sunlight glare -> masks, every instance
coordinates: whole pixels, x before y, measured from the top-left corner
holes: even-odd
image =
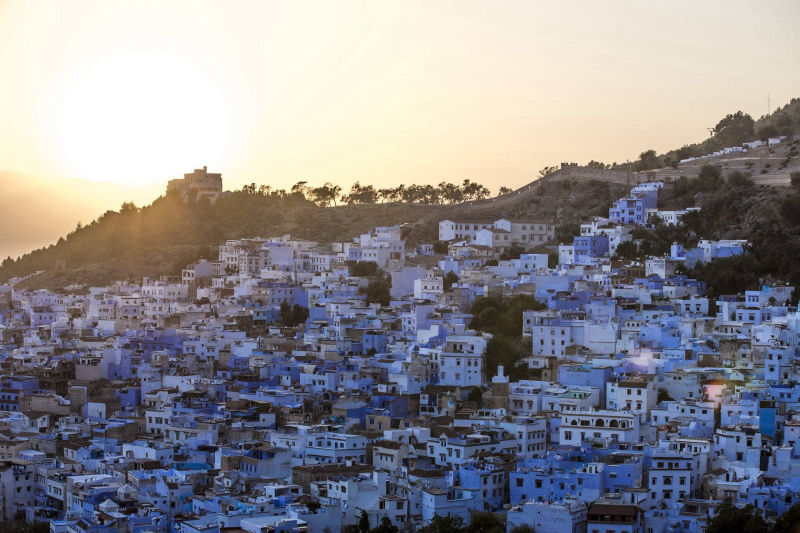
[[[118,53],[88,66],[66,82],[56,101],[56,142],[75,176],[95,181],[111,181],[129,184],[152,184],[187,172],[196,166],[220,164],[228,138],[230,109],[221,84],[183,57],[160,50],[139,50]]]

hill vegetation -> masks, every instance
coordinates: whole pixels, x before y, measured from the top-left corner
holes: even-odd
[[[637,160],[632,162],[607,164],[596,161],[590,161],[587,166],[594,168],[633,171],[644,171],[667,167],[677,168],[681,160],[705,156],[727,147],[740,146],[744,143],[755,140],[764,140],[779,136],[791,136],[800,133],[800,98],[793,98],[787,105],[778,108],[772,113],[755,120],[748,114],[740,111],[726,115],[711,129],[709,137],[702,142],[688,144],[661,154],[652,149],[642,152]]]
[[[545,180],[520,194],[508,194],[502,197],[455,203],[397,202],[377,203],[352,199],[344,205],[322,207],[318,198],[310,199],[312,192],[297,186],[293,192],[273,191],[265,187],[251,186],[222,195],[213,205],[204,200],[184,202],[177,196],[162,196],[148,206],[140,208],[130,203],[123,204],[119,211],[109,211],[89,224],[80,225],[56,243],[14,259],[6,258],[0,266],[0,282],[45,270],[22,285],[57,289],[74,283],[100,284],[115,280],[179,273],[185,265],[202,257],[216,257],[219,244],[228,239],[289,234],[299,238],[325,242],[349,239],[375,226],[406,223],[404,235],[410,245],[437,240],[438,221],[447,217],[491,220],[503,216],[527,216],[570,221],[574,225],[581,209],[588,215],[601,214],[607,209],[611,198],[626,191],[624,186],[594,182],[580,188],[573,182],[557,183]]]
[[[103,285],[109,281],[179,273],[181,268],[200,257],[215,258],[218,245],[227,239],[287,234],[324,243],[349,239],[375,226],[403,224],[407,245],[437,241],[437,223],[444,218],[492,221],[500,217],[546,219],[558,223],[557,241],[568,242],[579,232],[579,223],[596,215],[605,215],[613,200],[626,194],[632,184],[648,179],[645,175],[607,170],[610,165],[591,162],[579,179],[550,166],[540,170],[540,179],[516,191],[503,187],[499,196],[490,199],[487,188],[466,178],[461,184],[401,185],[383,190],[356,182],[348,193],[330,182],[316,188],[299,181],[289,192],[253,183],[237,191],[224,193],[213,205],[204,200],[183,202],[176,196],[163,196],[141,209],[128,201],[117,211],[108,211],[87,225],[79,225],[55,244],[0,263],[0,282],[45,271],[23,282],[23,286],[58,289],[74,283]],[[693,246],[699,238],[748,238],[753,247],[747,255],[702,266],[691,273],[708,282],[711,294],[723,294],[754,287],[764,280],[786,281],[800,286],[800,215],[800,175],[793,178],[794,187],[779,188],[755,184],[746,166],[739,170],[726,169],[725,160],[716,160],[668,182],[660,198],[662,208],[702,207],[701,213],[687,217],[685,227],[637,228],[636,243],[620,249],[621,258],[638,259],[666,252],[673,241]],[[707,144],[737,141],[768,126],[793,135],[800,124],[800,100],[795,99],[771,115],[754,121],[742,113],[731,114],[719,122]],[[800,140],[785,142],[785,160],[797,157]],[[655,156],[659,165],[675,151]],[[536,251],[554,251],[545,247]]]

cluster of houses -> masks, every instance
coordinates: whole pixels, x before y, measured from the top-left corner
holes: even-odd
[[[642,184],[614,205],[608,217],[585,224],[572,244],[559,247],[557,265],[547,254],[523,253],[518,258],[500,259],[514,244],[528,249],[554,240],[554,224],[539,220],[441,221],[438,237],[449,244],[447,254],[428,244],[407,252],[400,227],[379,227],[348,242],[325,244],[284,237],[225,241],[216,259],[189,265],[179,276],[54,291],[21,289],[13,281],[0,289],[0,520],[49,521],[51,532],[336,532],[367,520],[372,528],[388,521],[402,531],[414,531],[440,516],[457,516],[468,524],[476,513],[495,512],[509,530],[525,525],[537,532],[672,533],[703,531],[723,501],[754,505],[772,518],[800,502],[800,313],[790,305],[792,287],[772,286],[710,300],[703,284],[678,273],[678,265],[744,252],[744,243],[704,241],[693,251],[675,245],[668,256],[637,262],[612,260],[613,249],[656,209],[659,184]],[[486,355],[493,335],[471,329],[470,309],[478,298],[506,298],[530,294],[543,305],[520,316],[525,355],[514,368],[490,367]],[[373,263],[391,282],[388,305],[369,298],[371,278],[355,274],[359,263]]]
[[[779,144],[787,138],[786,136],[776,136],[763,140],[757,140],[743,143],[741,146],[726,147],[712,153],[705,155],[694,157],[685,158],[680,160],[680,164],[688,163],[694,161],[717,157],[727,155],[742,153],[746,153],[750,150],[764,146],[769,147]]]

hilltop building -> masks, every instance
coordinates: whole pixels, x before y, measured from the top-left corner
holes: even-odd
[[[196,169],[191,173],[186,173],[183,178],[175,179],[169,181],[167,187],[167,194],[174,193],[179,194],[185,203],[191,198],[198,200],[202,197],[207,198],[213,204],[222,192],[222,180],[221,173],[208,173],[206,165],[201,169]]]

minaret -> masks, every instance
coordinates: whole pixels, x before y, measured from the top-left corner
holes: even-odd
[[[497,375],[492,378],[491,391],[491,403],[490,407],[493,409],[500,409],[500,408],[508,410],[509,394],[509,378],[504,375],[504,369],[503,365],[498,365],[497,371]]]

